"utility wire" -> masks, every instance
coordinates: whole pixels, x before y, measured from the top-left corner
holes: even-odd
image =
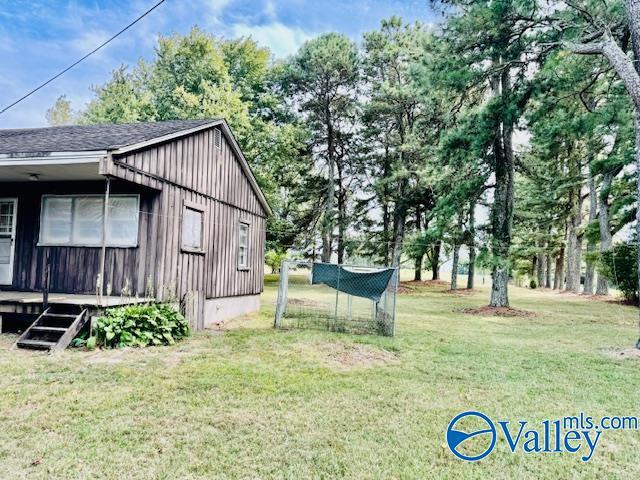
[[[6,106],[0,110],[0,115],[32,95],[55,80],[74,67],[98,51],[133,26],[166,1],[167,0],[160,0],[154,5],[137,18],[101,44],[93,50],[54,76],[27,93],[12,103]]]

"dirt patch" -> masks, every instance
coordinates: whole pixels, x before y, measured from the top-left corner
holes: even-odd
[[[416,294],[422,289],[435,286],[448,286],[449,282],[442,280],[430,280],[426,281],[402,281],[398,287],[398,294]]]
[[[328,344],[331,346],[323,352],[329,360],[345,367],[368,367],[379,366],[391,363],[396,363],[399,361],[397,356],[393,353],[389,351],[369,345],[361,344]]]
[[[430,286],[445,285],[449,285],[450,282],[443,280],[426,280],[424,281],[407,281],[401,282],[402,285],[421,286],[426,287]]]
[[[464,288],[465,289],[457,289],[453,290],[451,289],[447,289],[440,291],[440,293],[449,294],[459,296],[466,296],[473,295],[476,291],[476,290]]]
[[[616,350],[612,350],[604,352],[606,356],[613,358],[620,359],[640,359],[640,349],[633,347],[630,347],[622,349]]]
[[[330,367],[340,369],[365,368],[377,367],[392,364],[396,364],[400,361],[397,355],[390,351],[372,345],[355,343],[356,344],[347,344],[339,342],[320,342],[322,343],[303,344],[299,344],[297,349],[306,356],[309,355],[317,358],[323,363]]]
[[[400,294],[406,295],[415,294],[417,289],[416,288],[404,285],[400,285],[397,289],[397,293]]]
[[[561,291],[553,290],[546,289],[546,292],[553,293],[561,297],[580,299],[602,302],[618,305],[622,305],[637,306],[637,302],[633,300],[629,300],[619,297],[608,295],[601,295],[577,293],[565,290]]]
[[[536,315],[534,312],[518,309],[511,307],[498,307],[484,306],[482,307],[461,309],[462,313],[473,315],[484,316],[515,317],[535,317]]]

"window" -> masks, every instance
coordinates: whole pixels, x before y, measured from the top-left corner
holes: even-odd
[[[102,246],[104,219],[104,195],[71,195],[69,196],[43,196],[42,203],[40,237],[39,244],[44,245],[71,246]],[[107,219],[107,228],[106,245],[112,247],[136,247],[138,239],[139,197],[134,195],[114,195],[109,197],[109,209]]]
[[[11,201],[6,201],[4,202],[0,202],[0,234],[8,234],[12,233],[13,229],[13,224],[15,216],[14,213],[14,203]]]
[[[248,239],[249,225],[245,223],[240,223],[239,230],[239,238],[238,261],[238,267],[242,269],[248,269]]]
[[[185,205],[184,209],[182,229],[182,249],[186,251],[197,253],[203,253],[202,229],[204,212],[196,207]]]

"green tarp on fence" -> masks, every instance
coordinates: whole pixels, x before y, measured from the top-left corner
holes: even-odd
[[[369,272],[357,272],[346,269],[339,265],[322,263],[314,263],[312,270],[312,284],[324,284],[339,291],[355,296],[366,298],[379,302],[382,295],[386,289],[395,271],[393,268],[385,269]]]

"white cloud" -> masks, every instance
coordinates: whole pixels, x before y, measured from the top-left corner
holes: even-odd
[[[221,22],[221,18],[224,11],[232,2],[234,0],[202,0],[202,5],[205,16],[204,20],[205,24],[213,26],[219,26]]]
[[[313,35],[299,28],[287,26],[279,22],[262,25],[250,25],[241,23],[232,25],[232,36],[237,37],[242,36],[251,37],[260,44],[269,48],[277,58],[283,58],[295,53],[304,42],[312,38]]]

